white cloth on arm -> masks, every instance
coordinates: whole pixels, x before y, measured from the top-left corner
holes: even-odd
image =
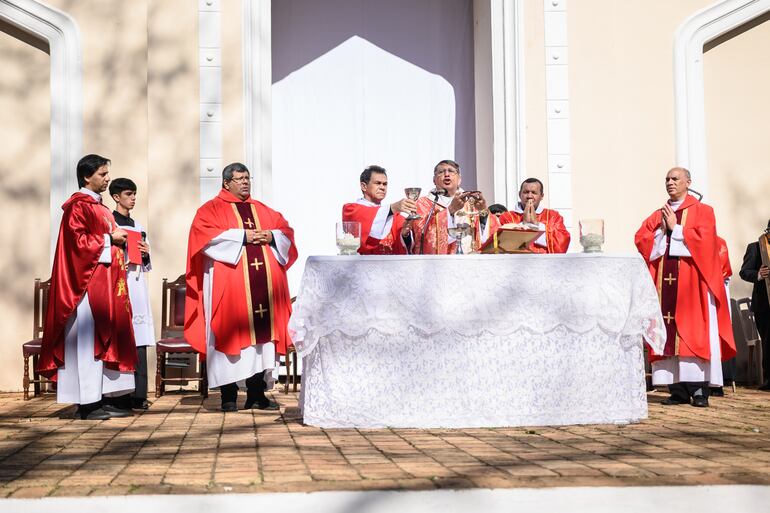
[[[372,224],[369,234],[370,237],[380,240],[386,237],[391,231],[393,220],[393,215],[390,215],[390,205],[379,205],[360,197],[356,202],[358,204],[373,207],[377,207],[378,211]]]
[[[216,338],[211,327],[211,304],[214,278],[214,260],[235,266],[238,261],[244,248],[243,243],[245,233],[244,229],[229,229],[212,239],[204,250],[205,256],[203,274],[204,305],[207,339],[207,370],[209,386],[213,388],[247,379],[257,373],[265,371],[265,381],[269,390],[277,377],[277,358],[274,342],[253,345],[241,350],[240,356],[232,356],[216,350]],[[285,263],[291,243],[279,230],[272,230],[276,248],[271,248],[279,262]]]
[[[58,370],[57,403],[89,404],[101,400],[103,395],[120,395],[132,391],[135,385],[133,372],[121,372],[103,367],[103,362],[94,358],[95,324],[86,292],[76,309],[65,325],[65,365]]]

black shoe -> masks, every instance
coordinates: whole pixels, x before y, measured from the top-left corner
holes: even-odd
[[[237,404],[234,402],[227,402],[222,404],[221,409],[222,412],[236,412],[238,411]]]
[[[111,418],[126,417],[130,415],[124,411],[120,412],[110,411],[107,410],[108,406],[105,406],[92,411],[85,416],[79,417],[83,420],[106,420]]]
[[[663,400],[660,404],[665,405],[674,405],[689,404],[689,399],[684,399],[680,397],[671,395],[673,396],[671,396]]]
[[[708,398],[704,396],[700,395],[701,396],[694,396],[693,399],[692,405],[696,407],[708,407],[709,405]]]
[[[767,381],[762,385],[758,387],[758,390],[763,391],[770,391],[770,381]]]
[[[132,406],[131,404],[132,409],[137,410],[148,410],[149,408],[152,403],[148,401],[145,399],[132,399]]]
[[[111,405],[104,404],[101,408],[104,411],[110,414],[111,416],[116,418],[132,416],[134,414],[129,410],[122,409]]]
[[[244,408],[247,409],[254,409],[271,411],[275,411],[280,410],[280,405],[276,402],[268,400],[270,399],[266,399],[262,401],[258,400],[256,401],[247,401],[247,402]]]
[[[724,397],[725,396],[724,389],[723,387],[711,387],[710,390],[710,396],[720,397]]]

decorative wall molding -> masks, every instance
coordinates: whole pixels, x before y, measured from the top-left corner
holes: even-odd
[[[202,203],[215,196],[221,187],[222,153],[222,87],[221,83],[222,67],[221,42],[221,0],[199,0],[198,7],[199,29],[199,68],[200,150],[199,160],[200,198]]]
[[[244,142],[245,163],[252,173],[252,195],[259,198],[263,201],[271,199],[272,187],[272,84],[271,1],[242,0],[243,38],[242,54],[243,82]]]
[[[770,11],[770,0],[723,0],[698,11],[686,19],[676,30],[674,46],[674,74],[677,165],[690,169],[695,189],[705,194],[708,192],[708,175],[706,149],[705,114],[703,63],[704,45]]]
[[[568,61],[567,0],[544,0],[546,100],[547,151],[548,173],[548,191],[546,191],[549,207],[558,210],[562,215],[568,228],[573,226],[572,213],[572,185],[569,104]]]
[[[69,196],[77,190],[76,165],[82,154],[83,127],[82,86],[82,54],[79,31],[74,20],[65,13],[34,0],[0,0],[0,19],[37,39],[47,42],[50,51],[51,117],[50,139],[51,153],[50,186],[50,253],[52,259],[62,212],[60,207]]]

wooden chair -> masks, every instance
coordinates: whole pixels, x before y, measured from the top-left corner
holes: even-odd
[[[165,392],[166,383],[183,385],[190,381],[198,381],[200,393],[204,398],[208,396],[208,385],[205,360],[183,337],[186,283],[184,273],[173,282],[163,279],[163,287],[161,321],[161,338],[156,345],[156,382],[155,397],[161,397]],[[195,378],[184,377],[174,378],[166,377],[167,359],[168,354],[195,354],[199,377]]]
[[[756,328],[753,312],[751,312],[751,299],[747,297],[736,301],[738,309],[741,328],[747,345],[748,351],[747,378],[750,384],[757,383],[763,383],[762,366],[762,348],[758,332]]]
[[[29,400],[29,392],[30,384],[34,385],[34,397],[41,395],[41,384],[52,384],[53,381],[42,377],[36,371],[40,354],[45,320],[48,303],[48,298],[50,287],[50,279],[43,282],[38,278],[34,283],[34,309],[33,338],[29,341],[23,344],[24,371],[23,378],[23,396],[24,400]],[[31,356],[33,361],[32,378],[30,378],[29,360]]]

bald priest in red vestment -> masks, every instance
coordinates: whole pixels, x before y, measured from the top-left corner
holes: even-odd
[[[406,254],[412,243],[410,225],[401,214],[416,211],[416,205],[414,201],[406,198],[392,204],[381,205],[387,193],[388,183],[386,170],[379,166],[373,165],[366,168],[360,175],[360,186],[363,197],[354,202],[343,205],[341,220],[359,222],[361,226],[361,244],[357,253],[364,255],[399,255]]]
[[[279,354],[285,354],[287,346],[291,344],[287,329],[291,308],[286,272],[298,257],[293,230],[279,212],[250,197],[250,172],[243,164],[233,163],[224,168],[222,175],[222,187],[218,195],[201,206],[194,217],[189,236],[186,280],[185,339],[200,353],[205,354],[209,385],[221,389],[222,411],[237,411],[237,394],[240,382],[245,382],[247,393],[245,409],[278,410],[278,405],[267,398],[264,391],[274,383]]]
[[[720,256],[713,209],[688,193],[691,181],[689,170],[676,167],[667,173],[665,182],[669,200],[647,218],[637,232],[635,238],[636,247],[647,263],[658,292],[667,332],[667,338],[663,354],[651,354],[653,385],[669,385],[671,396],[662,402],[666,405],[690,404],[701,407],[708,406],[709,386],[719,387],[723,385],[721,361],[730,359],[736,354]]]
[[[501,225],[525,223],[538,226],[544,233],[530,245],[533,253],[566,253],[570,243],[570,234],[564,224],[563,218],[557,211],[544,208],[540,205],[544,197],[544,188],[542,182],[535,178],[528,178],[521,184],[519,194],[520,200],[512,210],[501,214],[499,218]]]
[[[125,244],[127,234],[115,224],[111,210],[102,204],[101,193],[106,190],[110,181],[110,161],[98,155],[87,155],[77,163],[77,179],[81,189],[65,201],[54,258],[38,371],[57,380],[57,402],[78,404],[77,416],[82,419],[99,420],[130,415],[130,411],[115,407],[111,398],[127,396],[134,390],[134,371],[136,355],[123,252],[118,246]]]

